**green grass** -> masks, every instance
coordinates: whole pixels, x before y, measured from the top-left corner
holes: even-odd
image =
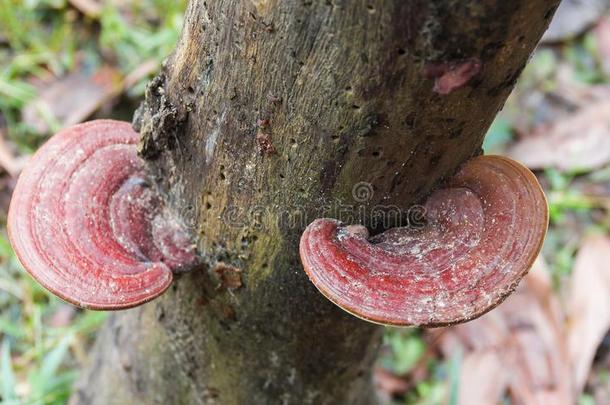
[[[66,304],[43,289],[25,273],[15,258],[5,237],[1,236],[0,241],[0,394],[3,404],[63,404],[70,392],[72,383],[77,373],[75,367],[79,365],[77,354],[90,344],[93,332],[97,330],[107,315],[100,312],[78,311],[71,322],[64,326],[52,326],[52,318],[57,312],[65,309]]]
[[[33,79],[47,79],[51,76],[59,77],[79,67],[93,72],[105,62],[118,68],[122,74],[126,75],[143,63],[149,61],[154,61],[159,64],[170,53],[178,39],[187,0],[174,1],[146,0],[120,3],[129,5],[120,9],[110,6],[103,7],[101,14],[95,17],[85,17],[68,5],[66,0],[29,1],[13,0],[0,0],[0,113],[8,125],[10,138],[17,143],[22,151],[30,151],[40,143],[40,137],[50,135],[36,133],[34,129],[22,123],[20,113],[24,106],[37,97],[36,89],[31,83]],[[128,91],[128,97],[140,98],[150,77],[144,77]]]

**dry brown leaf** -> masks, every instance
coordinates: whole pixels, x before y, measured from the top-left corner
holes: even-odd
[[[570,405],[572,401],[570,371],[560,306],[552,291],[540,258],[530,273],[524,279],[517,291],[495,310],[474,321],[430,333],[441,334],[440,341],[441,349],[446,357],[451,357],[456,350],[464,350],[464,361],[460,370],[460,404],[490,404],[500,402],[502,393],[509,391],[513,403],[534,404],[551,403],[559,405]]]
[[[596,84],[582,83],[576,79],[577,73],[574,66],[565,61],[560,61],[557,66],[556,81],[554,91],[548,95],[563,102],[565,110],[561,113],[552,117],[553,121],[557,121],[574,113],[576,108],[582,108],[594,104],[603,102],[610,97],[610,86],[607,84]],[[534,104],[529,108],[537,108]]]
[[[23,111],[22,120],[41,133],[47,133],[54,128],[49,127],[49,118],[56,121],[60,127],[65,127],[79,123],[83,121],[107,103],[119,95],[125,90],[133,86],[139,81],[157,70],[159,65],[158,61],[151,59],[144,61],[128,74],[122,77],[120,72],[115,68],[110,66],[104,66],[91,76],[80,71],[76,71],[58,79],[49,78],[46,82],[35,80],[32,84],[39,88],[39,97],[27,105]]]
[[[548,29],[542,38],[542,42],[556,42],[571,38],[581,33],[603,15],[608,8],[609,3],[608,0],[563,0],[560,5]]]
[[[574,383],[578,394],[582,391],[597,348],[610,327],[610,237],[595,235],[585,239],[577,255],[572,275],[570,292],[567,303],[568,313],[568,345],[572,366]]]
[[[390,371],[382,367],[375,367],[373,374],[373,379],[377,390],[389,398],[390,398],[396,395],[403,394],[411,388],[409,381],[402,376],[397,375]]]
[[[531,169],[537,169],[552,167],[567,171],[586,171],[603,166],[610,163],[610,102],[599,102],[580,109],[575,113],[558,121],[552,125],[540,128],[529,136],[521,140],[508,150],[507,154],[513,158],[522,162]]]
[[[135,85],[139,81],[149,75],[157,71],[159,67],[159,63],[157,60],[149,59],[143,62],[126,75],[123,81],[123,87],[127,89]]]
[[[23,121],[42,133],[48,133],[50,130],[47,116],[53,117],[61,127],[66,127],[83,121],[97,110],[100,106],[120,93],[123,87],[122,81],[119,71],[112,67],[106,66],[90,76],[81,71],[71,73],[51,83],[40,89],[39,97],[31,102],[24,108],[22,117]]]
[[[503,362],[497,351],[493,349],[473,351],[464,356],[461,366],[459,397],[458,404],[479,405],[485,405],[498,402],[497,401],[508,388],[508,376],[504,369],[506,365]]]
[[[74,7],[85,15],[92,18],[98,17],[101,13],[103,9],[103,4],[97,1],[93,0],[69,0],[69,3]]]
[[[600,60],[602,70],[606,75],[610,75],[610,20],[607,18],[602,18],[597,24],[593,31],[596,41],[597,49]]]

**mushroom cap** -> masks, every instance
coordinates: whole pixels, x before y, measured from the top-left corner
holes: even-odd
[[[392,228],[370,239],[365,227],[344,225],[335,219],[317,219],[306,228],[300,240],[300,257],[307,275],[320,292],[341,308],[365,320],[386,325],[434,327],[464,322],[478,317],[500,304],[514,289],[532,265],[542,246],[548,224],[548,209],[544,194],[535,176],[521,164],[502,156],[480,156],[467,161],[444,189],[436,190],[425,203],[427,223],[421,228],[406,227]]]
[[[39,149],[19,178],[11,201],[8,218],[8,228],[10,241],[21,264],[40,284],[64,300],[81,307],[102,310],[126,309],[144,303],[163,293],[172,282],[172,271],[194,263],[197,259],[194,247],[176,219],[169,213],[156,189],[148,182],[143,161],[137,157],[136,146],[139,137],[129,123],[110,120],[96,120],[62,130]]]

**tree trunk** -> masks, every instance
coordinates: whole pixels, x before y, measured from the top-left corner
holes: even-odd
[[[484,133],[507,97],[558,4],[558,0],[389,0],[353,1],[193,0],[189,6],[181,41],[150,87],[133,123],[142,134],[141,151],[173,205],[191,226],[207,262],[200,270],[178,276],[169,291],[158,300],[138,308],[112,315],[98,338],[90,368],[84,374],[72,399],[73,403],[116,404],[231,404],[370,403],[375,400],[369,377],[382,329],[341,311],[319,294],[304,274],[298,258],[298,239],[308,221],[325,216],[369,224],[374,207],[396,205],[405,210],[428,194],[468,158],[479,153]],[[362,182],[372,185],[364,201],[351,193]]]

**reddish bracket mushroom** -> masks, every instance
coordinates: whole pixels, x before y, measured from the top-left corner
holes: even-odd
[[[434,192],[425,203],[427,224],[420,228],[406,227],[394,228],[371,238],[364,226],[346,226],[333,219],[317,219],[307,227],[301,238],[300,253],[304,269],[315,286],[330,300],[345,310],[363,319],[377,323],[404,326],[438,326],[464,322],[478,317],[501,303],[516,287],[521,278],[526,274],[541,249],[548,223],[548,211],[545,196],[534,175],[526,168],[510,159],[498,156],[481,156],[469,160],[450,181],[447,188]]]
[[[47,289],[70,303],[90,309],[113,310],[134,307],[155,298],[166,290],[172,281],[172,271],[180,271],[192,267],[199,260],[194,246],[176,218],[170,213],[156,189],[148,182],[143,161],[135,154],[138,136],[129,123],[109,120],[97,120],[63,130],[48,141],[33,157],[20,177],[13,194],[8,217],[9,238],[18,258],[26,270]]]

